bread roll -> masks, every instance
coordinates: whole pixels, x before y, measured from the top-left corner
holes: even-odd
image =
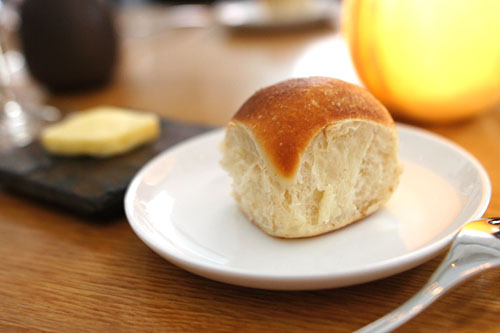
[[[345,226],[374,212],[386,203],[397,186],[401,170],[398,154],[398,140],[395,124],[385,107],[363,88],[336,79],[324,77],[312,77],[285,81],[258,91],[245,102],[228,125],[222,146],[223,156],[221,164],[233,180],[233,195],[248,218],[269,235],[288,238],[306,237],[322,234]]]

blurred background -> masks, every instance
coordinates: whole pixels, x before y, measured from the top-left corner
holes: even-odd
[[[315,75],[337,76],[352,81],[358,80],[351,66],[346,46],[337,34],[339,21],[340,2],[327,0],[319,1],[176,1],[34,0],[3,1],[0,9],[3,52],[10,79],[2,81],[23,105],[49,105],[58,107],[63,113],[105,104],[155,112],[167,117],[189,122],[223,125],[244,101],[257,89],[291,77]]]
[[[318,75],[334,77],[365,86],[383,102],[397,119],[422,124],[436,124],[460,122],[499,108],[500,95],[500,44],[498,37],[500,30],[499,1],[452,1],[338,0],[151,1],[145,0],[3,0],[0,9],[0,21],[3,56],[0,62],[4,102],[14,98],[31,110],[45,110],[41,117],[57,119],[46,106],[55,106],[64,113],[105,104],[154,112],[173,119],[219,126],[225,124],[247,98],[258,89],[288,78]]]

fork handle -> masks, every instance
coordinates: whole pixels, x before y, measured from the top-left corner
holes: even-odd
[[[494,267],[500,266],[500,253],[498,249],[473,242],[470,236],[465,233],[465,237],[458,236],[455,240],[448,254],[424,287],[412,297],[396,309],[383,317],[356,331],[357,333],[382,332],[389,332],[410,320],[417,315],[446,292],[458,284],[478,273]],[[486,234],[491,240],[491,244],[500,240],[494,236]],[[493,219],[479,220],[488,223]]]

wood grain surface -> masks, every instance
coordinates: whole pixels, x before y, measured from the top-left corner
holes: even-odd
[[[350,332],[389,312],[416,292],[424,283],[442,259],[442,254],[418,267],[398,275],[362,285],[328,290],[293,292],[250,289],[216,282],[191,274],[169,263],[150,250],[133,232],[124,217],[101,223],[80,218],[49,205],[13,194],[0,187],[0,332],[7,332],[236,332]],[[223,126],[249,94],[266,85],[288,77],[321,74],[347,79],[355,77],[337,30],[327,27],[285,34],[233,34],[213,24],[203,28],[191,29],[160,29],[144,36],[123,35],[122,57],[116,79],[103,89],[81,94],[48,97],[49,102],[65,110],[76,110],[96,105],[109,104],[151,111],[180,120]],[[396,331],[402,332],[500,332],[500,269],[494,269],[477,276],[450,292],[416,318]],[[423,127],[449,138],[475,155],[488,171],[494,189],[491,202],[485,216],[500,216],[500,109],[457,124]]]

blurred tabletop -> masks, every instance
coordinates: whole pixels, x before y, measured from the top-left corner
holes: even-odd
[[[0,332],[28,332],[187,331],[312,331],[347,332],[355,330],[389,312],[416,292],[424,284],[443,258],[442,254],[422,265],[398,275],[366,284],[329,290],[288,292],[251,289],[212,281],[189,273],[171,264],[150,250],[134,233],[123,216],[100,224],[48,205],[13,194],[0,187]],[[191,26],[173,25],[163,19],[169,10],[162,8],[123,11],[120,29],[122,44],[120,62],[114,80],[101,89],[79,94],[48,96],[48,102],[66,111],[77,110],[98,105],[114,105],[155,112],[165,117],[191,123],[223,126],[250,95],[258,89],[286,78],[313,75],[333,76],[352,82],[359,82],[351,64],[346,47],[335,23],[286,31],[232,31],[216,24],[210,14]],[[400,328],[400,332],[498,332],[500,308],[500,269],[493,269],[477,276],[447,294],[416,318]],[[491,179],[493,191],[491,203],[484,216],[500,216],[500,109],[464,122],[450,125],[420,126],[446,137],[468,150],[484,165]]]

